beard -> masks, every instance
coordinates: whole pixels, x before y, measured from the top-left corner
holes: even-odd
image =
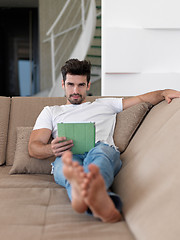
[[[76,105],[80,104],[85,100],[85,96],[83,97],[82,95],[78,94],[71,94],[68,98],[68,100],[71,104]],[[79,96],[79,98],[75,99],[74,100],[73,96]]]

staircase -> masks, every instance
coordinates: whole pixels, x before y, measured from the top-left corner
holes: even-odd
[[[101,0],[96,0],[96,15],[97,13],[96,22],[96,27],[94,37],[91,45],[87,54],[86,59],[90,61],[92,65],[91,76],[91,88],[88,93],[89,95],[100,96],[101,94]]]
[[[49,97],[64,96],[64,92],[61,86],[62,75],[60,71],[61,67],[67,59],[71,58],[86,59],[91,61],[92,67],[92,77],[91,75],[92,87],[89,95],[100,95],[101,89],[101,79],[100,81],[101,75],[101,0],[66,0],[62,6],[62,8],[49,29],[46,33],[47,37],[43,42],[45,44],[50,44],[51,58],[52,80],[52,86],[50,91],[48,94]],[[95,35],[93,40],[93,34]]]

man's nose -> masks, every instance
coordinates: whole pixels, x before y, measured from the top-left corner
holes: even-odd
[[[74,86],[74,93],[78,93],[78,86]]]

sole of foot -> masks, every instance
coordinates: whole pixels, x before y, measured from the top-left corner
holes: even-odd
[[[117,222],[122,220],[122,217],[120,213],[115,207],[114,203],[113,202],[109,196],[106,190],[106,188],[104,180],[99,171],[99,169],[96,165],[92,164],[90,165],[89,166],[89,173],[87,174],[87,178],[85,178],[82,187],[83,185],[83,190],[82,194],[87,205],[91,210],[94,216],[100,219],[104,222]]]
[[[76,212],[81,213],[85,212],[87,209],[88,208],[82,196],[82,188],[81,186],[86,175],[84,172],[83,167],[79,165],[79,163],[72,160],[72,154],[70,151],[67,151],[63,154],[62,159],[64,165],[63,166],[63,171],[64,175],[71,185],[72,190],[71,191],[72,203],[71,201],[72,207]]]

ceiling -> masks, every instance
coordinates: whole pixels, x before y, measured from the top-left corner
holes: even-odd
[[[34,7],[38,7],[38,0],[0,0],[0,7],[25,7],[29,8]]]

